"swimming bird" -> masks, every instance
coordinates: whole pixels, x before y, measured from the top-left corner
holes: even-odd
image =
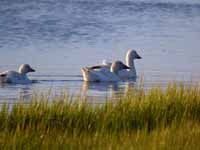
[[[32,83],[32,81],[27,77],[27,73],[31,72],[35,72],[35,70],[34,69],[30,67],[31,66],[27,64],[23,64],[21,65],[20,66],[18,72],[16,71],[7,71],[0,73],[0,83],[5,83],[20,84],[25,84]]]
[[[81,69],[83,76],[83,80],[85,81],[102,82],[113,82],[122,80],[118,77],[118,75],[119,71],[125,69],[129,69],[129,67],[124,64],[120,61],[116,61],[112,63],[110,67],[110,70],[105,67],[104,69],[102,66],[100,66],[86,67]]]
[[[142,59],[142,57],[135,51],[137,50],[133,50],[131,49],[127,51],[125,60],[126,64],[130,69],[122,70],[120,71],[118,75],[119,75],[119,77],[123,79],[127,79],[136,78],[137,76],[135,65],[134,60],[137,59]]]
[[[136,70],[134,62],[135,59],[139,59],[143,58],[136,52],[136,50],[129,49],[126,54],[125,60],[126,64],[129,68],[130,69],[125,69],[119,70],[118,74],[117,74],[119,78],[123,80],[126,79],[135,79],[137,76]],[[98,72],[102,72],[109,71],[112,64],[113,63],[107,62],[104,60],[102,65],[98,65],[90,67],[88,68],[93,70],[93,72],[97,71]],[[95,75],[87,74],[85,75],[83,72],[83,77],[84,81],[95,81],[96,79]]]
[[[129,49],[126,54],[125,60],[125,64],[130,68],[128,69],[124,69],[119,71],[118,76],[122,79],[135,79],[137,76],[135,65],[134,60],[137,59],[142,59],[142,57],[135,51],[137,50]],[[103,61],[103,62],[101,66],[102,69],[106,69],[107,68],[108,70],[111,65],[111,63],[104,60]]]

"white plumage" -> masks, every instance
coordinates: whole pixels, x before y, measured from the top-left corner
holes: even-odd
[[[99,77],[100,76],[104,75],[106,77],[102,77],[100,78],[105,78],[105,80],[116,80],[115,77],[111,76],[109,76],[108,72],[110,72],[111,66],[112,63],[108,62],[107,62],[104,60],[102,65],[99,65],[91,67],[86,67],[82,69],[83,79],[85,81],[97,81]],[[126,59],[125,57],[126,65],[130,68],[128,69],[122,69],[118,70],[117,75],[118,80],[136,78],[137,75],[134,62],[135,59],[141,59],[141,58],[137,53],[135,50],[128,50],[126,54]],[[112,78],[114,79],[109,79]],[[87,71],[88,70],[90,71]]]
[[[84,81],[102,82],[113,82],[122,80],[118,77],[118,72],[121,70],[126,69],[130,68],[129,67],[125,65],[120,61],[116,61],[112,63],[110,67],[110,71],[105,65],[105,67],[97,66],[89,67],[91,68],[86,67],[81,69],[83,76]]]
[[[27,73],[31,72],[35,72],[35,70],[31,68],[28,64],[22,64],[19,68],[18,72],[16,71],[7,71],[0,73],[0,83],[5,83],[20,84],[25,84],[32,83],[32,81],[27,77]]]

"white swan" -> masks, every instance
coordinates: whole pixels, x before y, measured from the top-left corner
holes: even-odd
[[[28,78],[26,74],[30,72],[35,72],[35,70],[31,68],[28,64],[22,64],[19,68],[18,72],[14,71],[7,71],[0,73],[0,83],[6,83],[21,84],[25,84],[32,83],[32,81]]]
[[[116,61],[111,64],[110,70],[108,69],[106,68],[108,67],[103,68],[102,66],[95,66],[88,68],[90,67],[86,67],[81,69],[83,76],[83,80],[85,81],[102,82],[113,82],[122,80],[118,77],[118,72],[121,70],[125,69],[129,69],[129,67],[125,65],[120,61]]]

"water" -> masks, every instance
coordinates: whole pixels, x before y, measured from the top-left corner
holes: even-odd
[[[112,61],[116,59],[123,60],[127,49],[131,48],[136,49],[143,59],[136,61],[136,67],[139,76],[144,78],[144,86],[147,88],[157,84],[165,86],[168,81],[183,81],[187,83],[199,81],[200,77],[200,48],[199,44],[200,34],[200,2],[196,0],[185,1],[181,0],[117,0],[34,0],[30,1],[18,0],[1,0],[0,5],[0,71],[11,69],[17,70],[19,65],[26,62],[38,71],[29,77],[39,82],[28,85],[0,85],[0,96],[1,102],[7,101],[13,103],[20,97],[28,98],[34,91],[46,92],[49,90],[56,95],[63,89],[67,90],[71,94],[81,93],[93,97],[106,97],[120,93],[123,93],[138,84],[134,82],[107,83],[93,83],[89,84],[82,81],[80,69],[84,66],[88,66],[99,63],[104,59]]]

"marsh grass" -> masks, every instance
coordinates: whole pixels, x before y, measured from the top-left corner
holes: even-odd
[[[73,98],[64,93],[60,96],[49,102],[47,97],[43,95],[38,96],[33,96],[31,103],[27,105],[22,102],[17,103],[10,108],[7,104],[2,105],[0,113],[0,149],[87,149],[191,149],[200,149],[199,138],[200,140],[200,91],[199,86],[185,86],[182,84],[169,84],[166,90],[157,87],[153,88],[146,92],[141,88],[137,89],[133,89],[126,94],[115,101],[108,101],[104,104],[100,105],[94,105],[87,103],[87,99],[84,100],[79,97]]]

